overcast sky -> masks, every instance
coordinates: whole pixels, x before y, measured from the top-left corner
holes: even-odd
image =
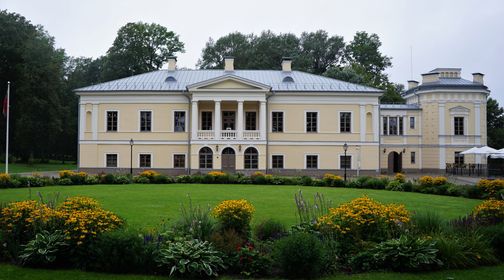
[[[139,1],[123,0],[119,1],[89,0],[82,1],[54,0],[0,0],[0,8],[19,13],[36,24],[41,24],[56,40],[57,46],[65,49],[68,55],[76,56],[97,57],[104,54],[111,45],[119,28],[128,22],[144,21],[158,23],[177,33],[185,44],[186,53],[178,55],[179,66],[194,68],[208,37],[217,38],[231,32],[256,33],[269,29],[277,33],[291,32],[298,35],[304,31],[327,30],[331,35],[342,35],[348,43],[357,30],[378,34],[383,42],[382,53],[392,57],[393,67],[388,70],[392,81],[405,84],[411,77],[410,49],[413,49],[413,79],[420,80],[420,74],[438,67],[461,67],[463,78],[472,79],[471,72],[482,72],[494,98],[504,105],[504,74],[502,68],[504,64],[504,0],[456,1],[429,0],[415,1],[398,0],[394,1],[360,0],[345,1],[299,0],[276,1],[272,0],[227,1],[221,0],[203,1],[181,0]]]

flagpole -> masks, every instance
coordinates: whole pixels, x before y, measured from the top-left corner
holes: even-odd
[[[9,154],[9,127],[10,101],[10,81],[8,81],[7,84],[7,103],[6,122],[6,150],[5,169],[5,173],[8,174]]]

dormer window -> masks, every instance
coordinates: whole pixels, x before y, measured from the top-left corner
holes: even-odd
[[[291,76],[287,76],[283,78],[282,82],[286,82],[293,83],[294,81],[294,80]]]
[[[174,78],[176,77],[170,76],[168,76],[165,80],[165,82],[175,82],[178,81]]]

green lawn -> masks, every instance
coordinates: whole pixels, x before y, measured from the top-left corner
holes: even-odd
[[[9,173],[22,173],[35,172],[50,171],[69,170],[73,170],[77,169],[76,164],[72,164],[68,163],[67,164],[55,163],[37,163],[31,164],[19,163],[13,163],[9,164]],[[0,163],[0,172],[5,172],[5,163]]]
[[[481,202],[477,200],[454,197],[376,190],[337,188],[289,186],[222,185],[179,184],[159,185],[138,185],[134,184],[130,185],[59,186],[27,189],[0,189],[0,202],[7,202],[32,198],[37,200],[37,191],[45,197],[54,196],[55,193],[60,193],[60,199],[70,196],[82,195],[96,198],[105,208],[114,212],[126,219],[130,226],[143,228],[159,226],[163,222],[169,222],[178,217],[180,203],[188,201],[189,194],[195,204],[215,206],[219,202],[226,199],[237,199],[244,198],[252,202],[256,209],[253,223],[268,218],[275,218],[287,225],[293,225],[297,222],[294,194],[301,189],[305,197],[311,199],[316,192],[322,193],[336,205],[360,196],[366,195],[385,203],[403,203],[410,211],[437,211],[444,219],[452,219],[469,213],[474,206]]]
[[[427,273],[370,273],[350,275],[338,275],[323,279],[327,280],[445,280],[447,279],[460,280],[485,279],[492,280],[504,279],[504,265],[499,266],[484,267],[468,270],[450,270]],[[85,272],[74,270],[50,270],[25,268],[4,264],[0,264],[0,280],[61,280],[65,279],[82,280],[152,280],[156,280],[167,279],[167,277],[145,276],[133,275],[119,275]],[[227,276],[225,279],[232,279]]]

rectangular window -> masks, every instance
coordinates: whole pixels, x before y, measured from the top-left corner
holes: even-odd
[[[349,112],[340,112],[340,132],[344,132],[349,133],[351,132],[351,113]]]
[[[464,117],[454,117],[454,135],[464,135]]]
[[[283,126],[284,116],[283,112],[272,112],[272,132],[283,132]]]
[[[277,169],[283,169],[284,167],[284,156],[282,155],[272,155],[272,168]]]
[[[388,117],[389,121],[389,135],[397,135],[398,131],[398,128],[397,117]]]
[[[309,169],[317,169],[318,167],[318,155],[306,155],[306,168]]]
[[[404,126],[403,121],[403,117],[398,117],[399,127],[399,131],[398,129],[399,135],[403,135]]]
[[[341,156],[340,157],[340,169],[351,169],[351,156],[349,155],[345,156],[343,155]]]
[[[410,129],[415,129],[415,117],[410,117]]]
[[[411,164],[415,164],[416,162],[416,152],[411,152]]]
[[[257,115],[256,112],[246,112],[245,117],[245,121],[246,125],[245,126],[245,130],[256,130],[256,119]]]
[[[149,154],[140,154],[139,157],[139,167],[142,168],[150,168],[151,166],[151,155]]]
[[[116,111],[107,111],[107,131],[110,132],[114,132],[118,130],[118,112]]]
[[[141,111],[140,114],[140,131],[144,132],[148,132],[151,131],[152,119],[152,112],[148,111]]]
[[[460,166],[464,164],[464,156],[460,151],[456,151],[454,154],[454,161],[455,165]]]
[[[388,117],[383,117],[383,135],[388,135]]]
[[[317,125],[318,113],[316,112],[306,112],[306,132],[310,132],[314,133],[317,132]]]
[[[174,161],[173,164],[174,168],[185,168],[185,155],[183,154],[175,154],[173,160]]]
[[[185,132],[185,124],[186,122],[185,111],[175,111],[174,114],[174,131],[177,132]]]
[[[201,129],[204,130],[212,130],[213,123],[212,116],[212,112],[208,111],[202,111],[201,114]]]
[[[117,167],[118,162],[118,158],[117,154],[106,154],[106,167]]]

